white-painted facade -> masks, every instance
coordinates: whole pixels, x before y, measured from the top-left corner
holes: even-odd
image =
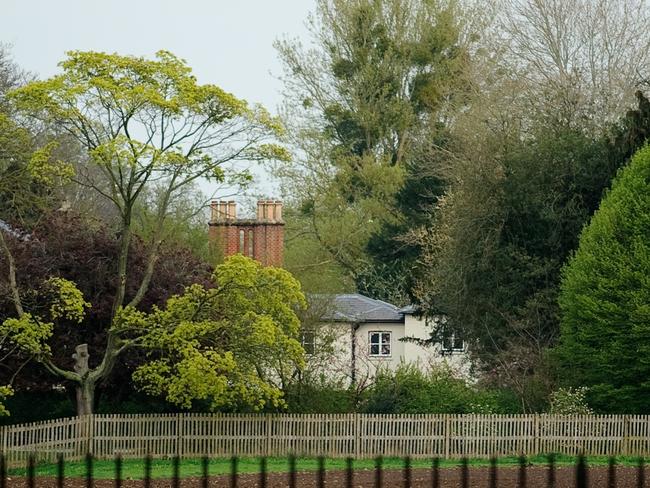
[[[439,343],[424,346],[416,340],[430,340],[433,327],[423,318],[417,316],[407,309],[394,308],[395,313],[391,314],[391,320],[384,321],[368,319],[363,312],[353,319],[345,314],[334,314],[335,320],[324,320],[317,328],[309,346],[308,363],[313,372],[324,374],[328,378],[348,383],[371,380],[379,368],[397,369],[401,364],[410,363],[424,370],[431,367],[442,366],[448,367],[459,374],[469,378],[470,370],[469,358],[462,341],[448,340],[446,346]],[[383,306],[394,306],[378,302]],[[368,301],[372,299],[361,297]]]

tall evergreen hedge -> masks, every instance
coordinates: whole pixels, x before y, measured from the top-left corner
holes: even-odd
[[[596,411],[618,413],[650,413],[650,146],[646,146],[636,153],[627,166],[621,169],[590,223],[583,229],[578,249],[564,269],[559,301],[562,314],[560,343],[557,349],[561,376],[569,385],[589,387],[588,399]]]

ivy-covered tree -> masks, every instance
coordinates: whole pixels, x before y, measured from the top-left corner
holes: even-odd
[[[228,171],[229,163],[241,160],[256,161],[288,157],[286,151],[272,141],[281,131],[280,124],[261,107],[252,107],[216,86],[199,84],[184,61],[162,50],[154,60],[94,52],[70,52],[67,59],[61,63],[62,73],[47,80],[31,82],[11,92],[9,98],[15,108],[45,124],[54,126],[78,142],[88,155],[85,163],[75,168],[70,163],[50,157],[54,148],[51,143],[38,150],[30,160],[32,175],[45,184],[54,183],[56,178],[64,178],[104,197],[114,208],[119,217],[116,231],[118,246],[114,272],[117,284],[112,300],[111,317],[102,325],[107,330],[105,347],[99,352],[100,360],[89,359],[86,345],[79,345],[74,369],[66,369],[54,364],[48,350],[42,349],[36,357],[54,376],[77,384],[79,414],[92,413],[95,386],[113,370],[117,356],[126,349],[117,324],[136,312],[150,286],[159,256],[171,200],[200,178],[216,181],[241,181],[247,175]],[[128,295],[130,245],[134,234],[134,212],[146,191],[155,185],[158,190],[156,217],[148,235],[147,256],[144,272],[134,292]],[[14,278],[19,271],[11,266],[5,276],[11,288],[17,320],[25,327],[39,328],[40,321],[25,308]],[[2,250],[11,265],[12,259],[6,245]]]
[[[463,84],[468,53],[461,34],[458,5],[453,1],[431,2],[419,0],[373,1],[320,0],[309,22],[314,48],[306,49],[297,42],[285,41],[276,44],[284,66],[287,98],[285,118],[297,157],[295,163],[281,167],[287,192],[303,214],[305,225],[297,234],[315,239],[334,261],[363,288],[369,273],[377,275],[375,265],[387,255],[393,260],[403,258],[402,253],[393,251],[405,245],[395,238],[394,225],[400,232],[411,220],[394,201],[407,179],[422,180],[422,168],[414,163],[414,148],[420,144],[429,145],[458,90]],[[369,242],[376,233],[381,233],[372,250],[376,262],[368,249]],[[315,274],[330,264],[323,259],[324,266],[310,268]],[[434,188],[416,193],[421,198]]]
[[[556,352],[561,361],[562,376],[566,382],[575,386],[587,386],[589,403],[597,410],[604,412],[647,413],[650,399],[650,364],[647,359],[650,352],[650,208],[650,147],[646,146],[637,152],[628,165],[620,171],[607,195],[603,198],[600,207],[582,233],[578,249],[564,270],[559,301],[562,315],[560,344]]]

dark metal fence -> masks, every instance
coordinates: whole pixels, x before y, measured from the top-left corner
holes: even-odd
[[[604,486],[608,488],[631,487],[643,488],[645,484],[645,463],[643,458],[639,458],[636,464],[634,480],[631,484],[629,477],[622,485],[617,484],[617,463],[615,457],[610,457],[606,469],[606,479],[596,485],[588,485],[590,469],[584,456],[578,456],[574,469],[574,474],[570,483],[563,482],[562,487],[586,488],[590,486]],[[441,468],[439,457],[432,459],[429,470],[430,475],[424,485],[421,479],[414,485],[413,476],[413,469],[410,457],[404,457],[401,469],[401,478],[399,486],[406,488],[424,486],[435,488],[455,487],[459,484],[445,484],[441,475],[442,470],[459,469],[460,488],[467,488],[478,485],[472,482],[472,472],[476,469],[471,467],[468,458],[461,458],[458,468]],[[396,486],[393,480],[390,484],[386,483],[383,457],[375,457],[373,477],[368,477],[363,484],[355,479],[354,460],[350,457],[346,459],[343,487],[348,488],[370,487],[377,488],[385,488]],[[559,488],[557,481],[557,464],[553,455],[549,455],[545,464],[546,478],[541,485],[538,479],[536,484],[530,484],[528,475],[531,465],[525,456],[519,457],[515,487],[520,488],[531,488],[535,486],[543,486],[547,488]],[[39,488],[39,478],[36,474],[36,458],[32,455],[27,458],[23,487]],[[496,488],[500,486],[500,469],[497,457],[492,457],[489,462],[487,480],[483,486],[487,488]],[[222,481],[222,486],[239,487],[239,457],[231,457],[230,462],[230,476],[219,476]],[[295,456],[288,456],[288,470],[285,478],[289,488],[300,488],[297,465]],[[256,486],[263,488],[271,487],[266,456],[259,459],[259,474],[246,476],[259,476]],[[314,475],[316,488],[325,488],[327,475],[326,462],[325,457],[318,457],[317,462],[317,469]],[[169,485],[173,488],[181,488],[180,456],[172,457]],[[95,488],[94,470],[94,457],[88,453],[85,458],[85,488]],[[63,455],[59,455],[56,464],[56,488],[64,488],[66,482],[65,469],[66,465]],[[202,457],[201,464],[200,488],[207,488],[210,484],[210,458]],[[114,487],[119,488],[123,486],[123,459],[119,455],[114,458]],[[150,488],[152,483],[152,458],[148,455],[144,460],[142,484],[144,488]],[[0,454],[0,488],[10,488],[17,485],[8,484],[8,471],[4,455]],[[423,468],[418,468],[418,472],[422,472]],[[308,486],[314,486],[313,480]],[[389,468],[393,473],[396,468]],[[52,486],[50,481],[47,486]]]

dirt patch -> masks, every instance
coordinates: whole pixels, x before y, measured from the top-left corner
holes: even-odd
[[[548,471],[546,467],[534,466],[527,469],[526,488],[548,488]],[[616,471],[616,486],[622,488],[639,486],[637,482],[637,469],[632,467],[618,467]],[[440,469],[440,488],[462,488],[460,468]],[[555,488],[575,488],[575,469],[571,467],[560,467],[555,470]],[[498,473],[498,488],[518,488],[518,468],[499,468]],[[473,488],[489,488],[489,468],[471,468],[469,472],[469,486]],[[606,487],[608,478],[607,467],[594,467],[588,469],[588,487],[593,488]],[[411,473],[411,488],[432,488],[432,474],[430,470],[422,469],[413,469]],[[375,486],[375,470],[354,470],[353,488],[371,488]],[[382,488],[405,487],[404,473],[400,470],[387,470],[383,472]],[[327,471],[325,478],[325,486],[329,488],[346,488],[346,473],[342,471]],[[317,488],[317,472],[298,472],[296,476],[296,488]],[[266,488],[289,488],[289,475],[285,473],[268,473]],[[259,474],[243,474],[238,476],[237,486],[241,488],[261,487]],[[231,481],[229,476],[210,477],[209,484],[210,488],[231,487]],[[37,478],[34,488],[56,488],[56,478]],[[86,480],[81,478],[66,478],[64,488],[86,488]],[[180,488],[201,488],[201,478],[185,478],[180,481]],[[26,478],[13,477],[8,480],[7,488],[26,488]],[[172,484],[170,479],[151,479],[151,488],[169,488]],[[122,484],[123,488],[144,488],[143,480],[124,480]],[[94,480],[94,488],[114,488],[116,483],[112,480]],[[646,480],[650,475],[650,470],[645,470]]]

